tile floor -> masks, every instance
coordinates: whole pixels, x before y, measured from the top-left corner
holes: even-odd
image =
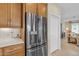
[[[75,45],[76,44],[67,43],[67,39],[62,39],[62,44],[61,42],[62,48],[61,50],[57,50],[57,51],[52,53],[51,55],[54,56],[79,56],[79,46]]]

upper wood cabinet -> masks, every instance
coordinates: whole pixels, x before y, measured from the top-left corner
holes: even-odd
[[[45,16],[46,18],[47,14],[47,4],[45,3],[27,3],[25,4],[26,6],[26,12],[30,12],[35,13],[39,16]]]
[[[45,16],[46,18],[47,14],[47,4],[43,3],[38,3],[38,11],[37,12],[39,16]]]
[[[22,17],[21,19],[22,15],[21,17],[22,10],[21,12],[22,8],[21,10],[21,4],[17,3],[9,3],[11,4],[8,3],[4,4],[6,3],[2,4],[4,3],[0,4],[0,27],[21,27],[21,23]]]
[[[21,18],[22,20],[21,16],[22,18],[21,14],[22,10],[21,12],[21,4],[14,3],[10,5],[11,7],[11,15],[9,19],[11,19],[11,27],[21,27]]]
[[[7,27],[8,25],[8,18],[7,20],[8,15],[7,17],[8,12],[6,11],[8,11],[7,4],[1,3],[0,4],[0,27]]]
[[[25,4],[26,6],[26,12],[30,12],[35,13],[37,12],[37,3],[27,3]]]

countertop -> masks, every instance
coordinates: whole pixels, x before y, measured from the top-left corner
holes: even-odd
[[[24,43],[20,38],[0,38],[0,48],[1,48],[13,45]]]

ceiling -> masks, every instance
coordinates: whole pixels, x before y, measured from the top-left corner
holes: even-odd
[[[79,3],[58,3],[58,5],[61,9],[62,20],[63,19],[67,20],[65,19],[71,19],[76,20],[77,19],[78,21],[79,17]]]

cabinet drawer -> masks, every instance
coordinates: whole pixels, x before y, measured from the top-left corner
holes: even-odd
[[[4,52],[10,52],[20,49],[24,49],[24,44],[19,44],[10,46],[4,48]]]
[[[24,56],[24,49],[20,49],[15,51],[10,52],[6,52],[5,51],[4,56]]]

